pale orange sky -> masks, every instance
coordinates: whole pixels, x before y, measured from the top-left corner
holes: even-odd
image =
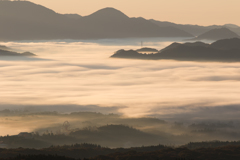
[[[220,25],[224,24],[229,23],[240,25],[240,17],[239,19],[240,11],[239,7],[240,5],[240,0],[29,0],[35,3],[43,5],[59,13],[77,13],[83,16],[88,15],[102,8],[109,7],[113,7],[120,10],[126,14],[131,17],[143,17],[147,19],[154,19],[163,21],[167,21],[184,24],[190,24],[209,25],[216,24]]]

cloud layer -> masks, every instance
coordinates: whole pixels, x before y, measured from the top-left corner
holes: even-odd
[[[226,63],[188,62],[184,62],[161,60],[157,61],[145,60],[136,60],[114,59],[109,58],[114,52],[122,48],[127,49],[138,49],[140,44],[130,41],[116,45],[111,41],[106,40],[103,42],[35,42],[10,42],[1,44],[24,51],[30,51],[36,54],[41,58],[46,59],[52,59],[49,61],[10,61],[0,60],[0,77],[1,81],[0,86],[0,103],[10,105],[52,105],[65,104],[110,106],[122,106],[117,109],[117,112],[130,116],[159,115],[163,117],[177,115],[197,110],[202,107],[207,107],[224,106],[236,104],[240,104],[239,95],[240,97],[240,63]],[[147,42],[148,47],[153,47],[160,49],[169,44],[171,42],[159,42],[155,40],[153,43]],[[181,109],[182,105],[186,108]]]

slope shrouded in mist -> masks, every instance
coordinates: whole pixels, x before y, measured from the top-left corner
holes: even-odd
[[[0,110],[0,120],[2,124],[0,127],[0,142],[5,142],[5,146],[8,148],[17,148],[21,147],[28,148],[45,148],[54,145],[54,146],[63,145],[70,145],[78,143],[83,143],[98,144],[102,146],[114,147],[136,147],[162,144],[163,145],[171,144],[182,145],[195,141],[212,141],[214,140],[225,141],[229,140],[234,141],[238,140],[240,123],[239,118],[234,119],[234,123],[226,119],[217,120],[203,119],[193,119],[183,122],[179,118],[177,122],[165,121],[157,118],[145,117],[132,118],[115,114],[105,114],[93,112],[74,112],[70,113],[46,112],[48,111],[41,112],[35,111],[29,105],[29,108],[24,110]],[[198,147],[197,144],[188,146],[194,148]],[[233,105],[228,108],[234,109]],[[210,108],[208,112],[212,111]]]
[[[240,155],[240,116],[240,26],[233,24],[225,10],[230,2],[226,2],[222,9],[222,15],[217,15],[217,12],[207,12],[209,6],[219,9],[220,3],[198,2],[178,0],[174,0],[166,15],[162,14],[168,7],[165,2],[160,5],[153,5],[161,2],[121,2],[126,4],[125,8],[121,7],[119,2],[108,0],[104,2],[91,3],[91,14],[85,15],[80,12],[82,7],[90,10],[86,5],[89,1],[75,1],[74,5],[80,10],[77,14],[72,11],[66,13],[33,3],[37,1],[41,4],[47,4],[51,3],[65,10],[73,4],[70,0],[66,1],[24,0],[0,0],[0,137],[0,160],[56,159],[67,160],[95,160],[122,160],[135,159],[139,160],[176,159],[186,160],[199,159],[207,159],[236,160]],[[214,17],[222,17],[229,21],[218,25],[205,26],[186,24],[177,24],[172,22],[128,16],[137,11],[139,3],[143,9],[141,17],[151,12],[158,13],[161,18],[174,14],[179,17],[192,17],[192,22],[198,20],[202,24],[196,13],[200,7],[205,9],[198,13],[206,16],[205,22]],[[189,7],[186,11],[178,12],[185,7]],[[83,2],[85,6],[76,6]],[[237,9],[232,5],[231,11]],[[107,8],[101,4],[109,4]],[[131,9],[130,13],[126,10]]]

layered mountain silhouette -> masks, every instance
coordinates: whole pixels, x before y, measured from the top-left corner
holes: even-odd
[[[187,24],[178,24],[170,22],[163,21],[159,21],[151,19],[150,20],[151,22],[156,24],[161,27],[169,27],[169,26],[177,28],[185,31],[195,36],[198,36],[207,32],[213,29],[219,28],[223,28],[223,27],[227,28],[236,33],[240,35],[240,27],[234,24],[226,24],[222,26],[218,25],[204,26],[195,25]]]
[[[169,27],[169,26],[177,28],[185,31],[195,36],[197,36],[212,29],[219,27],[217,26],[207,26],[207,27],[196,25],[190,25],[190,24],[188,25],[178,24],[170,22],[163,21],[159,21],[151,19],[150,20],[151,22],[158,25],[158,26],[163,27]]]
[[[0,1],[0,19],[1,23],[0,30],[1,40],[16,40],[61,39],[89,39],[112,38],[146,37],[194,37],[185,31],[172,27],[161,27],[143,18],[130,18],[123,13],[113,8],[104,8],[88,16],[82,17],[80,15],[72,14],[59,14],[45,7],[26,1]]]
[[[148,59],[152,60],[165,59],[182,60],[191,61],[212,61],[233,62],[239,62],[240,60],[240,39],[238,38],[234,38],[232,39],[226,39],[217,41],[211,44],[203,43],[204,42],[184,43],[185,44],[177,43],[173,43],[155,54],[142,54],[134,50],[121,50],[117,51],[114,55],[110,56],[113,58],[119,58],[140,59]]]
[[[225,24],[224,27],[235,28],[240,28],[238,25],[232,24]]]
[[[233,24],[227,24],[223,26],[219,26],[215,25],[211,26],[185,25],[168,22],[164,22],[153,20],[147,20],[143,18],[131,18],[120,11],[113,8],[105,8],[87,16],[83,16],[76,14],[59,14],[50,9],[40,5],[38,5],[28,1],[0,1],[0,19],[1,23],[0,28],[0,40],[4,41],[13,40],[31,40],[76,39],[95,39],[118,38],[133,38],[156,37],[191,37],[198,36],[213,29],[225,27],[238,34],[240,34],[240,27]],[[229,36],[224,38],[230,38]]]
[[[218,40],[222,39],[237,38],[237,37],[240,38],[240,36],[229,29],[227,28],[215,28],[217,29],[213,29],[209,31],[206,31],[208,32],[202,34],[192,40]]]

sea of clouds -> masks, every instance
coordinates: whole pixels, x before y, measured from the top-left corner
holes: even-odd
[[[240,111],[240,63],[196,62],[165,60],[133,60],[109,58],[114,52],[120,49],[136,49],[140,48],[141,40],[136,40],[116,41],[112,40],[80,41],[24,42],[2,42],[1,45],[5,45],[14,49],[19,52],[28,51],[35,53],[39,59],[31,60],[12,60],[0,59],[0,109],[32,107],[47,110],[58,110],[66,112],[77,111],[95,111],[106,112],[108,111],[128,116],[152,116],[164,119],[216,119],[220,118],[233,119],[238,119]],[[161,49],[170,44],[171,40],[165,41],[159,41],[155,39],[154,41],[148,41],[144,43],[144,46]],[[95,105],[91,108],[89,105]]]

